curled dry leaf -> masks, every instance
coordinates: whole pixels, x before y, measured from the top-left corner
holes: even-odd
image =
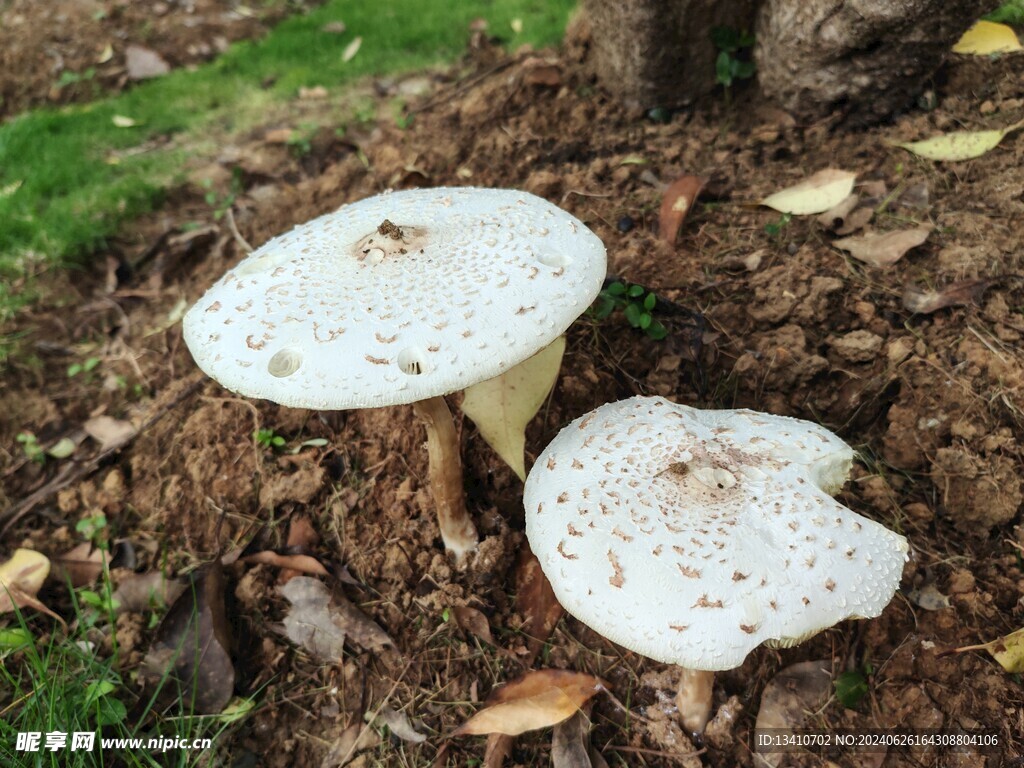
[[[978,301],[989,287],[997,281],[993,279],[975,279],[951,284],[941,289],[929,289],[913,284],[906,285],[902,298],[902,302],[905,308],[912,312],[922,314],[930,314],[947,307],[967,305]]]
[[[817,221],[824,227],[831,230],[836,230],[844,224],[850,214],[857,206],[860,200],[860,195],[856,193],[852,193],[831,208],[818,216]]]
[[[576,712],[573,716],[555,725],[553,730],[551,758],[552,768],[594,768],[589,744],[590,720],[582,710]]]
[[[683,175],[670,185],[664,192],[659,214],[659,237],[665,242],[674,243],[686,217],[696,201],[707,179],[691,175]]]
[[[551,726],[570,717],[595,694],[606,686],[599,678],[586,674],[554,669],[532,671],[500,688],[494,692],[485,707],[454,731],[454,736],[500,733],[512,736],[528,731]]]
[[[876,267],[886,267],[895,264],[906,252],[924,243],[933,228],[929,226],[921,226],[913,229],[884,233],[869,232],[857,237],[849,237],[834,241],[833,245],[842,250],[849,252],[852,257]]]
[[[1009,674],[1024,673],[1024,629],[1019,629],[1003,637],[988,643],[957,648],[942,654],[959,653],[976,650],[986,650]]]
[[[282,576],[283,578],[286,572],[291,572],[288,578],[294,578],[294,574],[301,573],[322,576],[330,575],[326,567],[313,556],[300,554],[280,554],[271,550],[265,550],[240,558],[243,563],[257,563],[270,565],[284,569]]]
[[[404,741],[412,743],[422,743],[428,737],[416,730],[405,713],[396,710],[390,707],[384,706],[377,714],[373,722],[377,725],[385,724],[393,734]]]
[[[381,737],[373,728],[366,727],[357,722],[347,726],[331,747],[321,764],[320,768],[340,768],[350,762],[359,752],[374,748],[380,743]]]
[[[303,575],[290,580],[279,588],[280,593],[287,598],[292,605],[283,623],[286,636],[323,661],[333,662],[341,660],[345,638],[370,651],[394,647],[394,643],[386,633],[341,594],[331,590],[320,580]]]
[[[195,712],[201,714],[218,714],[230,700],[234,689],[235,673],[230,654],[231,641],[230,628],[225,611],[223,570],[218,560],[194,572],[191,585],[182,592],[158,626],[155,637],[139,671],[142,678],[157,685],[172,679],[176,684],[162,687],[194,703]]]
[[[855,173],[833,168],[826,168],[814,174],[803,182],[775,193],[762,200],[761,204],[781,212],[796,215],[820,214],[836,206],[851,194],[856,177]]]
[[[544,349],[500,376],[473,385],[465,390],[461,411],[476,424],[485,440],[517,474],[521,480],[525,480],[526,474],[524,455],[526,426],[540,408],[557,379],[566,342],[562,335]]]
[[[491,646],[495,645],[487,617],[480,611],[469,606],[452,606],[452,613],[457,626],[461,629],[479,638]]]
[[[45,555],[30,549],[18,548],[10,558],[0,565],[0,614],[11,612],[16,608],[31,607],[53,616],[52,612],[35,598],[50,571],[50,561]]]
[[[927,584],[921,587],[909,590],[906,595],[908,600],[920,607],[926,610],[933,611],[942,610],[950,607],[951,603],[949,597],[941,593],[934,584]]]
[[[789,731],[800,728],[804,725],[807,713],[820,709],[829,698],[832,690],[831,662],[827,660],[796,663],[782,670],[768,683],[763,692],[755,726],[755,733],[759,734],[771,729],[783,729]],[[777,767],[785,756],[783,752],[757,752],[757,765]],[[760,745],[760,738],[755,741]]]
[[[356,36],[345,48],[342,55],[342,62],[350,62],[357,54],[363,41],[362,36]]]

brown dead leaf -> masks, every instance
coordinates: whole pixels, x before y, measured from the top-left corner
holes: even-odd
[[[562,77],[560,69],[556,62],[536,57],[530,57],[523,61],[523,82],[527,85],[533,85],[556,88],[562,84]]]
[[[111,450],[125,444],[135,435],[137,430],[130,422],[105,415],[101,415],[89,419],[83,424],[83,428],[87,434],[99,443],[101,451]]]
[[[452,612],[456,625],[461,629],[491,645],[495,645],[487,618],[480,610],[467,606],[452,606]]]
[[[16,608],[28,607],[33,608],[62,621],[59,617],[47,608],[36,596],[50,571],[50,561],[45,555],[30,549],[20,548],[15,550],[11,558],[0,565],[0,614],[10,613]]]
[[[683,175],[667,187],[664,193],[659,214],[659,235],[660,239],[670,244],[675,242],[683,222],[696,201],[707,179],[691,175]]]
[[[392,734],[405,741],[412,743],[422,743],[428,737],[417,731],[407,715],[390,707],[384,706],[377,714],[372,722],[376,725],[386,724]]]
[[[581,709],[569,718],[555,725],[553,731],[551,757],[552,768],[594,768],[590,752],[590,729],[591,721]]]
[[[331,575],[326,567],[313,556],[300,554],[287,555],[278,553],[271,550],[265,550],[240,558],[241,562],[266,564],[282,568],[281,583],[287,581],[301,573],[322,576]],[[292,572],[292,576],[285,577],[286,572]]]
[[[895,264],[908,251],[924,243],[932,230],[932,226],[921,226],[913,229],[883,233],[870,232],[857,237],[849,237],[834,241],[833,246],[849,252],[852,257],[876,267],[886,267]]]
[[[154,684],[166,683],[169,678],[177,684],[163,687],[192,702],[196,713],[205,714],[219,713],[231,698],[234,689],[235,673],[230,654],[231,641],[229,624],[225,612],[223,571],[219,561],[215,561],[194,572],[191,583],[173,604],[157,628],[155,638],[142,664],[140,675],[143,679]]]
[[[977,279],[953,283],[941,289],[930,289],[909,283],[905,288],[902,297],[903,306],[911,312],[923,314],[930,314],[947,307],[968,305],[980,300],[987,289],[997,281],[994,279]]]
[[[606,686],[599,678],[587,674],[555,669],[533,670],[493,692],[485,707],[456,729],[453,736],[500,733],[512,736],[553,725],[572,716],[591,697]]]
[[[797,663],[783,669],[767,684],[762,695],[754,731],[757,735],[768,729],[783,729],[789,731],[800,728],[804,725],[807,713],[820,709],[828,699],[832,691],[831,660],[822,660]],[[780,764],[786,753],[780,752],[763,753],[759,751],[757,755],[764,763],[774,768]]]
[[[126,612],[141,612],[157,607],[173,604],[184,590],[186,586],[181,580],[168,578],[162,571],[153,571],[141,574],[132,574],[120,582],[112,597],[115,603],[115,609],[118,614]]]
[[[542,571],[539,561],[525,541],[519,553],[516,574],[516,608],[525,620],[521,630],[528,638],[527,648],[529,653],[525,663],[531,666],[564,613],[564,609],[558,601],[548,580]]]
[[[346,637],[361,647],[370,650],[393,648],[394,644],[388,635],[338,591],[332,591],[320,580],[300,575],[279,587],[279,591],[292,604],[283,623],[285,634],[293,642],[303,647],[318,659],[329,662],[340,662]]]
[[[52,558],[53,574],[61,583],[70,583],[73,588],[77,588],[93,584],[103,571],[105,565],[109,566],[110,558],[109,552],[93,546],[92,542],[83,542],[63,555]]]
[[[874,208],[869,206],[862,206],[855,209],[844,219],[843,223],[834,230],[836,234],[843,236],[849,235],[864,228],[872,219],[874,215]]]
[[[844,224],[846,219],[857,206],[860,200],[860,195],[854,191],[835,206],[818,216],[817,220],[820,225],[830,230],[834,230],[840,227]]]
[[[379,744],[381,737],[373,728],[365,727],[360,723],[356,722],[347,727],[333,744],[321,764],[320,768],[340,768],[350,762],[359,752],[374,748]]]

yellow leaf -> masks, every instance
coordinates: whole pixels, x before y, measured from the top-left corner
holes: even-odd
[[[814,174],[803,182],[775,193],[762,200],[761,204],[781,212],[796,215],[805,215],[822,213],[832,208],[847,197],[852,191],[856,174],[833,168],[826,168]]]
[[[529,672],[520,678],[496,690],[485,707],[464,723],[454,732],[454,736],[499,733],[511,736],[554,725],[572,716],[590,698],[605,687],[603,681],[591,675],[556,669],[544,669]]]
[[[980,157],[996,147],[1006,135],[1024,126],[1023,121],[1002,129],[967,132],[954,132],[933,137],[929,139],[911,143],[894,142],[893,144],[923,158],[938,161],[959,161]]]
[[[50,563],[47,557],[40,553],[29,549],[18,548],[10,559],[0,565],[0,614],[9,612],[15,608],[36,604],[35,597],[49,573]]]
[[[114,115],[112,118],[112,122],[116,127],[123,128],[133,127],[137,125],[136,121],[129,117],[121,115]]]
[[[988,643],[957,648],[942,654],[959,653],[975,650],[985,650],[1009,673],[1024,673],[1024,629],[1019,629],[1003,637]]]
[[[524,456],[526,426],[536,413],[554,384],[557,377],[565,347],[565,337],[559,337],[552,344],[500,376],[466,388],[462,407],[463,413],[475,422],[486,441],[516,473],[524,481],[526,476]]]
[[[1012,28],[1004,24],[997,23],[981,20],[972,26],[961,38],[952,49],[954,53],[984,56],[997,53],[1005,53],[1023,50],[1022,46]]]

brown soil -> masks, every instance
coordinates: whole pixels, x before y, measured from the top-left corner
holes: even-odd
[[[580,73],[578,40],[549,64],[477,51],[475,74],[437,85],[413,105],[415,121],[404,131],[387,118],[342,140],[328,130],[300,157],[258,134],[229,154],[246,184],[233,209],[240,232],[255,246],[293,225],[387,188],[468,184],[523,188],[546,197],[583,219],[609,246],[610,273],[650,287],[668,302],[657,312],[671,333],[663,342],[646,338],[615,315],[600,324],[583,318],[569,332],[564,367],[549,404],[527,430],[528,452],[534,457],[563,424],[600,404],[644,392],[703,407],[747,407],[811,419],[835,428],[863,456],[840,500],[906,535],[912,548],[902,590],[878,620],[844,623],[791,650],[757,649],[740,668],[718,675],[715,706],[726,706],[703,745],[693,746],[661,705],[671,700],[672,670],[611,645],[569,617],[560,623],[543,658],[547,665],[595,673],[646,720],[631,719],[604,697],[595,698],[593,743],[612,765],[752,766],[751,738],[762,691],[779,669],[804,660],[829,659],[837,671],[871,666],[870,693],[852,713],[833,699],[818,720],[831,725],[980,728],[1001,738],[1000,756],[921,749],[885,755],[884,766],[1008,766],[1024,755],[1021,683],[983,652],[943,655],[947,649],[997,638],[1024,625],[1021,508],[1024,264],[1024,136],[1016,133],[980,160],[944,165],[917,160],[885,141],[915,139],[959,126],[1000,128],[1024,117],[1024,79],[1011,59],[954,62],[932,112],[914,111],[875,131],[848,132],[825,123],[802,125],[740,93],[731,109],[716,101],[662,123],[618,107]],[[523,673],[526,654],[514,598],[514,555],[523,543],[522,486],[466,420],[460,426],[469,506],[482,533],[490,571],[455,572],[443,556],[429,497],[424,436],[409,407],[321,415],[235,397],[198,375],[180,336],[179,312],[242,255],[224,219],[215,220],[200,187],[176,190],[164,209],[125,234],[94,273],[49,285],[49,299],[16,319],[20,347],[0,385],[0,468],[9,505],[51,482],[66,464],[25,462],[14,435],[31,429],[45,446],[99,412],[148,425],[130,445],[25,515],[4,542],[55,553],[71,546],[75,521],[102,508],[117,536],[137,541],[141,568],[186,569],[253,539],[255,548],[282,545],[290,521],[309,514],[320,540],[314,551],[326,562],[344,564],[358,583],[345,589],[396,641],[394,655],[354,652],[339,665],[321,666],[290,645],[273,627],[285,611],[272,566],[231,565],[239,692],[258,690],[263,706],[217,745],[235,759],[258,754],[262,765],[318,764],[345,728],[384,702],[416,719],[429,738],[421,744],[386,740],[356,758],[356,765],[430,765],[450,733],[496,685]],[[927,242],[885,270],[846,258],[814,217],[796,218],[772,233],[779,215],[750,202],[827,166],[851,169],[879,200],[873,227],[884,230],[919,221],[936,225]],[[708,178],[702,199],[671,246],[655,236],[662,185],[685,172]],[[901,301],[910,284],[932,289],[983,278],[961,305],[915,315]],[[517,737],[510,763],[548,765],[551,735],[544,730]],[[444,620],[454,606],[472,606],[487,615],[497,648]],[[254,429],[271,428],[292,446],[316,436],[330,441],[292,456],[254,447]],[[463,765],[484,755],[483,741],[465,737],[448,743],[441,764]],[[950,598],[922,608],[906,595],[928,585]],[[67,366],[94,355],[102,361],[93,371],[68,378]],[[135,626],[133,642],[145,644],[147,629]],[[87,440],[75,460],[97,451]]]
[[[172,68],[184,67],[214,58],[236,40],[256,38],[299,5],[312,5],[304,0],[273,0],[251,4],[257,11],[233,0],[158,0],[147,2],[128,0],[3,0],[0,4],[0,119],[41,104],[63,104],[91,99],[105,92],[122,89],[131,82],[126,64],[128,47],[139,46],[156,54]]]

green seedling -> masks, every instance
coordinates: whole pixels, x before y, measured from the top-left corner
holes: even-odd
[[[76,523],[75,530],[100,549],[107,549],[107,520],[104,514],[97,514],[83,518]]]
[[[727,27],[715,27],[711,33],[712,41],[719,50],[716,62],[716,82],[724,87],[727,103],[731,98],[731,89],[735,81],[749,79],[754,75],[755,65],[750,59],[750,51],[755,41],[754,36],[750,33]]]
[[[781,233],[789,224],[792,218],[792,214],[788,213],[783,213],[778,220],[769,223],[765,225],[764,230],[771,238],[777,238]]]
[[[203,181],[203,185],[207,190],[204,196],[206,203],[212,207],[214,220],[219,221],[234,204],[238,195],[242,190],[241,170],[235,166],[232,172],[232,176],[229,189],[225,194],[221,195],[212,188],[213,182],[210,178]]]
[[[254,439],[257,445],[265,449],[272,450],[278,450],[283,448],[286,444],[285,438],[275,433],[274,429],[266,428],[260,428],[254,432]]]
[[[592,316],[599,320],[604,320],[616,309],[621,309],[631,326],[641,330],[649,337],[655,340],[662,340],[667,334],[667,330],[662,323],[652,316],[657,304],[657,297],[655,293],[647,290],[644,286],[621,281],[616,281],[611,283],[602,290],[590,312]]]
[[[39,443],[33,432],[23,431],[16,436],[16,441],[22,445],[22,449],[25,455],[29,460],[41,463],[45,463],[45,451]]]
[[[847,708],[855,708],[869,691],[869,687],[867,677],[873,673],[872,665],[866,664],[862,670],[853,670],[842,673],[836,677],[834,683],[836,698]]]
[[[90,357],[80,363],[73,363],[68,366],[67,373],[68,378],[73,378],[83,373],[88,373],[92,371],[98,366],[101,361],[99,357]]]

